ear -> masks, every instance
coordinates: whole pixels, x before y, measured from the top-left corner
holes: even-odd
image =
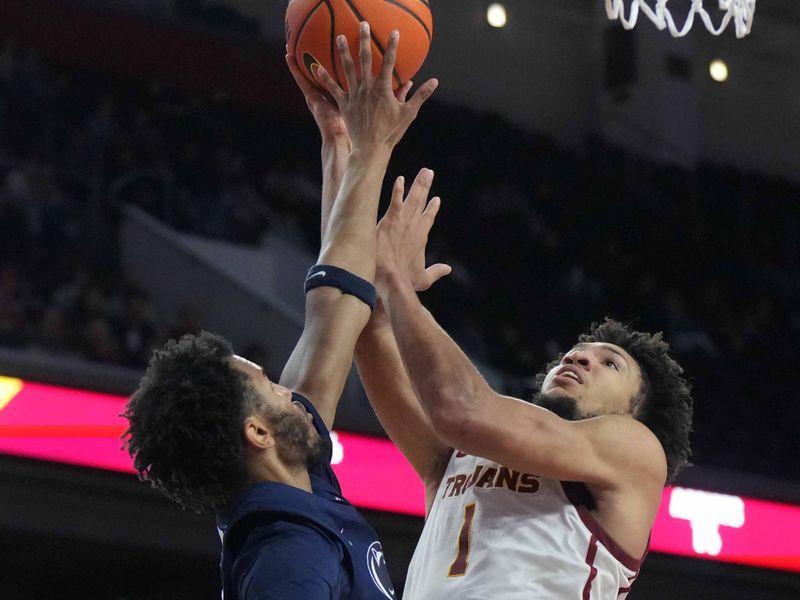
[[[271,434],[268,424],[261,418],[254,416],[249,416],[244,423],[244,438],[248,446],[258,450],[264,450],[275,446],[275,439]]]

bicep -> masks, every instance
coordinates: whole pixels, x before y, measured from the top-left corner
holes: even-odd
[[[302,525],[286,523],[279,523],[264,528],[255,535],[249,551],[244,552],[237,562],[240,597],[244,600],[325,600],[337,598],[341,583],[341,554],[336,545],[318,531]]]
[[[613,488],[633,479],[664,480],[666,471],[666,461],[662,447],[650,430],[633,418],[617,415],[608,415],[577,421],[568,421],[543,408],[512,398],[498,395],[484,413],[465,425],[465,447],[458,446],[463,451],[490,459],[513,469],[531,473],[544,477],[569,481],[580,481],[606,488]]]
[[[370,314],[369,307],[355,297],[344,294],[334,287],[320,287],[310,291],[306,298],[306,314],[303,332],[285,367],[280,379],[281,384],[306,397],[314,404],[328,428],[332,427],[337,405],[352,364],[355,343]]]

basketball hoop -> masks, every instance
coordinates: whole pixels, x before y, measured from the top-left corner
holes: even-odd
[[[648,3],[652,0],[629,0],[630,8],[628,17],[625,16],[625,0],[606,0],[606,11],[609,19],[620,21],[625,29],[632,29],[636,24],[640,9],[660,30],[667,28],[673,37],[682,37],[686,35],[693,25],[695,16],[699,16],[708,31],[715,35],[720,35],[732,19],[735,24],[736,38],[742,38],[749,34],[751,29],[755,10],[756,0],[706,0],[710,2],[718,1],[720,11],[724,13],[719,26],[715,26],[708,12],[703,6],[703,0],[691,0],[691,6],[686,20],[681,29],[677,26],[667,6],[668,0],[656,0],[653,9]]]

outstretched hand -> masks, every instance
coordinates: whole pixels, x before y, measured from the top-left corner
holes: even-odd
[[[336,41],[347,83],[348,90],[344,91],[324,68],[319,68],[316,75],[328,91],[338,107],[352,141],[353,147],[369,149],[382,146],[392,150],[416,117],[422,104],[432,95],[439,82],[435,79],[427,80],[408,101],[406,97],[411,86],[409,81],[395,92],[391,88],[399,41],[399,31],[393,31],[388,42],[378,77],[374,79],[372,68],[372,44],[369,24],[363,21],[359,33],[359,59],[361,75],[359,79],[345,36],[338,36]]]
[[[378,245],[375,283],[379,292],[387,285],[389,278],[397,277],[412,286],[417,291],[427,290],[437,281],[450,273],[452,269],[449,265],[438,263],[425,268],[425,252],[428,236],[440,207],[440,199],[435,197],[428,202],[428,196],[433,180],[433,171],[423,168],[416,178],[404,202],[404,187],[403,177],[398,178],[395,183],[389,208],[378,225],[377,241]]]
[[[350,145],[350,139],[346,124],[336,103],[333,99],[310,81],[304,74],[297,62],[295,57],[286,53],[285,58],[291,74],[304,96],[307,105],[314,118],[323,139],[329,141],[337,139],[343,139]],[[400,103],[405,102],[408,93],[413,85],[413,81],[408,81],[394,92],[395,97]]]
[[[347,126],[336,103],[329,98],[304,75],[294,56],[287,54],[285,57],[290,71],[305,98],[308,107],[314,118],[323,139],[328,141],[337,139],[342,139],[350,142]]]

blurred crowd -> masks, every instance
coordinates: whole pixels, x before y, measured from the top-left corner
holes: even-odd
[[[224,2],[216,2],[212,0],[90,0],[105,8],[112,7],[116,10],[120,9],[162,18],[179,19],[209,26],[215,29],[222,29],[232,32],[247,34],[257,34],[260,30],[260,24],[257,19],[247,16]]]
[[[453,264],[454,274],[425,295],[426,304],[470,355],[507,374],[507,393],[528,394],[535,374],[546,361],[568,348],[588,323],[609,314],[649,330],[663,330],[694,384],[696,401],[695,462],[799,480],[797,423],[800,411],[791,360],[800,337],[800,186],[720,165],[704,164],[692,172],[642,159],[593,138],[582,149],[567,149],[545,136],[521,131],[499,117],[431,102],[406,136],[393,161],[390,174],[411,176],[424,165],[438,172],[434,191],[445,202],[431,241],[431,260]],[[0,345],[75,356],[94,361],[143,367],[152,347],[172,335],[202,327],[202,317],[189,307],[179,323],[162,323],[144,291],[120,272],[116,225],[120,205],[131,202],[179,230],[244,244],[259,244],[267,230],[315,250],[318,243],[319,174],[317,136],[310,118],[300,121],[245,110],[222,99],[177,91],[161,82],[124,82],[89,72],[63,70],[43,63],[35,52],[4,39],[0,57]]]

